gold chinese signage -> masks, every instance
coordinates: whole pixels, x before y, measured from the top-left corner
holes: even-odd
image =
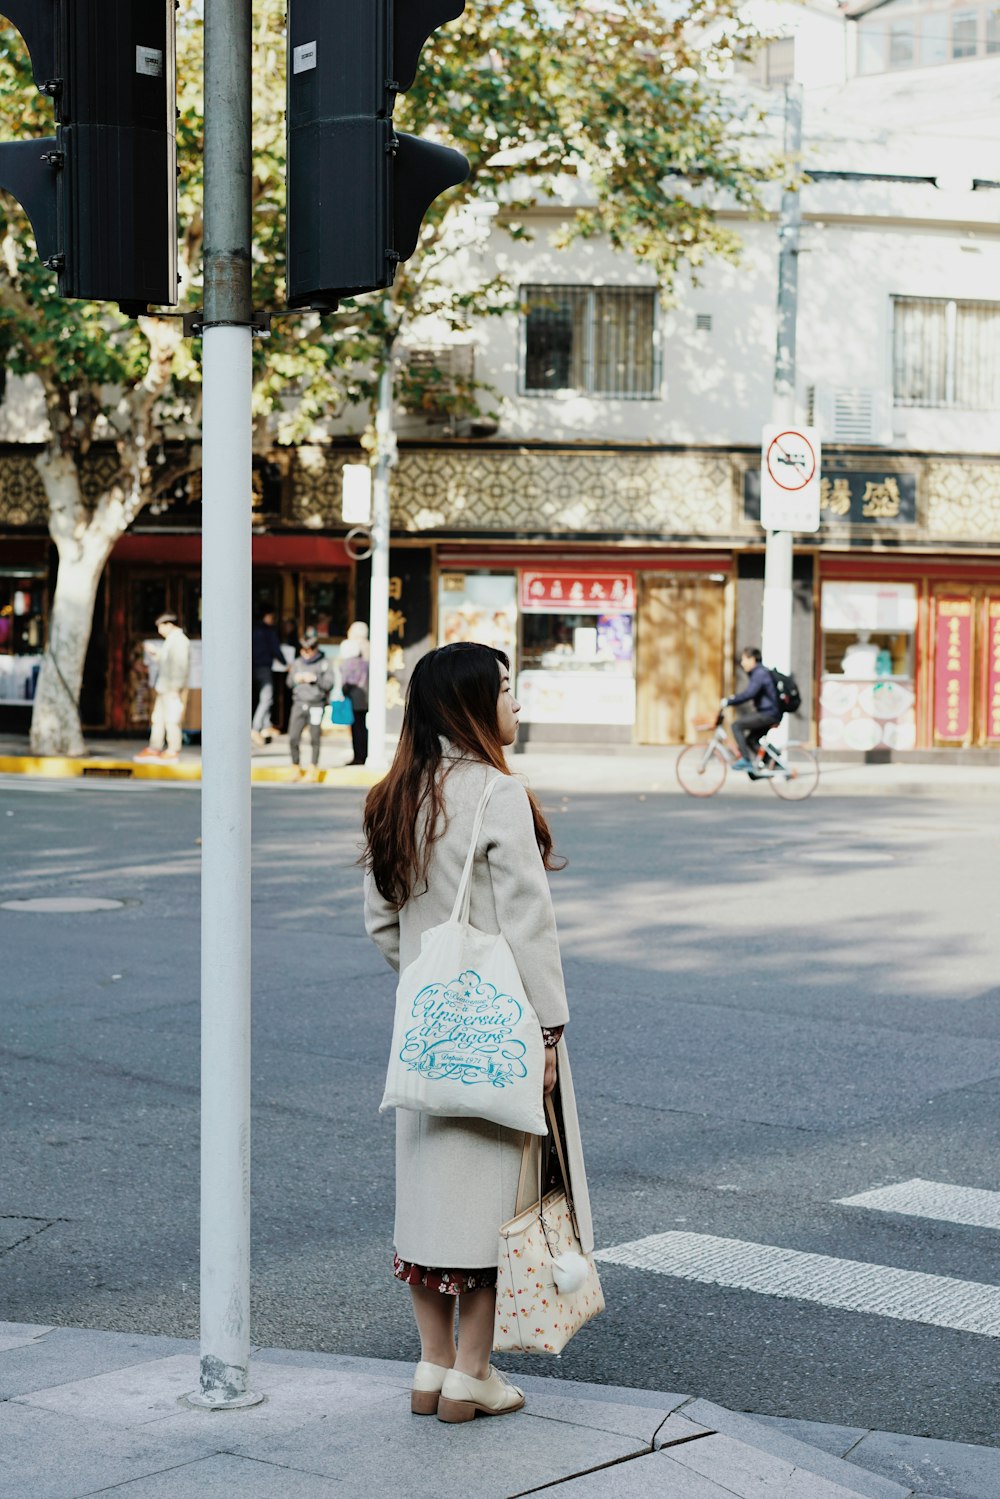
[[[820,479],[820,501],[821,525],[884,526],[915,525],[917,520],[916,492],[917,478],[915,473],[886,473],[879,471],[826,472]],[[760,521],[760,479],[757,471],[749,470],[744,474],[744,515],[747,520]]]
[[[973,602],[970,598],[938,597],[936,609],[934,719],[935,736],[940,739],[964,741],[969,737],[971,726],[972,650]]]

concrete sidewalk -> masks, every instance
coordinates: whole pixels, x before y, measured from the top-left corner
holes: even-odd
[[[625,746],[615,750],[595,748],[586,751],[528,748],[509,757],[513,770],[541,792],[582,794],[608,792],[637,795],[684,795],[674,772],[679,747]],[[977,760],[955,764],[953,756],[939,763],[925,763],[925,757],[874,764],[825,758],[820,752],[821,779],[814,799],[835,796],[892,796],[1000,798],[1000,767]],[[22,737],[0,735],[0,773],[50,778],[115,779],[196,782],[201,778],[201,746],[185,746],[177,763],[136,762],[133,757],[144,746],[141,740],[96,738],[88,742],[89,755],[85,758],[31,757]],[[365,788],[379,777],[367,768],[345,765],[351,749],[342,737],[324,738],[319,782],[326,787]],[[289,759],[287,737],[252,750],[251,777],[254,782],[298,786]],[[763,783],[752,784],[745,775],[729,774],[719,795],[725,798],[748,796],[777,801]],[[315,793],[315,786],[303,786],[303,794]]]
[[[134,1499],[358,1499],[504,1499],[553,1489],[571,1499],[863,1499],[992,1499],[1000,1495],[1000,1450],[798,1421],[740,1415],[691,1396],[528,1378],[526,1410],[514,1416],[456,1427],[409,1414],[410,1365],[305,1352],[257,1350],[251,1369],[252,1389],[266,1398],[252,1409],[212,1413],[190,1407],[183,1398],[198,1386],[198,1349],[190,1341],[0,1322],[0,1499],[80,1499],[103,1493]]]

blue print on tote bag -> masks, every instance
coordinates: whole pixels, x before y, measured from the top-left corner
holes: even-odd
[[[544,1135],[547,1129],[542,1092],[545,1058],[541,1027],[505,936],[473,927],[470,920],[473,865],[490,795],[504,776],[498,774],[485,785],[472,827],[468,851],[449,920],[423,931],[419,952],[401,973],[397,987],[392,1041],[381,1109],[400,1108],[440,1117],[485,1119],[515,1131]]]
[[[524,1042],[512,1036],[522,1017],[524,1008],[512,995],[500,993],[471,968],[448,982],[425,985],[413,1000],[411,1018],[418,1023],[407,1030],[399,1058],[404,1065],[430,1081],[449,1079],[469,1085],[483,1082],[502,1089],[527,1076]]]

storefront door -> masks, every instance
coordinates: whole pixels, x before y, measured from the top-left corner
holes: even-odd
[[[665,744],[692,742],[698,737],[695,724],[713,721],[724,689],[725,619],[725,582],[708,577],[659,573],[640,574],[637,652],[637,737],[640,743]]]
[[[932,691],[931,726],[933,744],[943,746],[1000,744],[1000,585],[980,585],[936,583],[932,587],[931,606],[929,678]]]

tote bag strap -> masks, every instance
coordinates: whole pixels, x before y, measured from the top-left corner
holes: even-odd
[[[552,1095],[546,1095],[545,1100],[545,1108],[550,1135],[553,1142],[573,1226],[578,1238],[581,1238],[573,1200],[571,1183],[554,1103]],[[538,1200],[540,1205],[543,1197],[542,1159],[541,1141],[539,1147],[539,1193]]]
[[[460,881],[450,919],[453,922],[468,924],[471,906],[471,893],[472,873],[476,850],[489,800],[499,780],[505,778],[499,773],[485,785],[475,816],[470,844],[462,876]]]

